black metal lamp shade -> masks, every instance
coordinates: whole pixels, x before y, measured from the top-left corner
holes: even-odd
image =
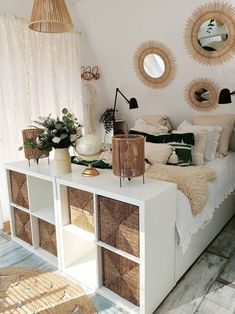
[[[225,88],[221,90],[219,96],[219,104],[227,104],[232,103],[231,96],[232,95],[234,95],[235,93],[235,91],[231,92],[230,91],[228,88]]]
[[[138,108],[138,103],[136,99],[137,98],[130,98],[130,100],[128,99],[127,98],[119,89],[120,88],[116,88],[115,98],[113,110],[113,121],[115,121],[115,112],[116,110],[117,96],[119,92],[129,105],[129,109],[134,109]]]

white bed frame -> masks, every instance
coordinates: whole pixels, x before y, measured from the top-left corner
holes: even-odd
[[[232,217],[235,213],[235,190],[220,206],[218,209],[216,209],[212,219],[204,228],[193,235],[190,245],[185,254],[182,253],[182,250],[179,244],[179,238],[177,232],[176,241],[175,264],[175,284],[187,270],[206,248],[221,230],[225,225]]]
[[[225,225],[232,217],[235,213],[235,191],[230,194],[215,212],[211,221],[201,230],[200,230],[195,234],[192,237],[191,243],[185,254],[182,253],[182,250],[179,244],[179,237],[177,232],[176,238],[175,267],[175,284],[187,270],[207,247],[211,242],[217,235]],[[233,134],[230,144],[230,150],[235,151],[235,134]]]

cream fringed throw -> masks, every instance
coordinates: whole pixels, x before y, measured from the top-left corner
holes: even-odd
[[[154,164],[147,169],[145,173],[146,177],[176,183],[179,190],[181,190],[188,198],[190,202],[192,210],[193,215],[198,214],[203,208],[206,204],[208,197],[208,181],[212,181],[216,179],[216,175],[214,171],[207,167],[203,166],[195,166],[183,167],[167,165],[159,164]]]

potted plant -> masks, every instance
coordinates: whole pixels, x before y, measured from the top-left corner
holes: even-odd
[[[104,140],[104,145],[106,141],[106,137],[108,133],[110,133],[113,128],[113,115],[114,109],[112,108],[106,108],[103,114],[101,115],[100,122],[103,126],[105,131]]]
[[[30,141],[26,141],[25,144],[28,148],[38,149],[38,150],[43,152],[50,151],[54,148],[55,152],[54,161],[54,173],[59,174],[66,173],[71,171],[71,166],[69,153],[68,148],[71,146],[75,147],[78,139],[82,136],[82,127],[79,123],[77,118],[65,107],[62,111],[62,118],[56,117],[57,118],[52,118],[50,113],[47,117],[39,117],[39,121],[35,121],[33,122],[44,130],[39,134],[36,139],[31,139]]]

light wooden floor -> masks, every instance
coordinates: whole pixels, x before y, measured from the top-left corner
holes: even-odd
[[[184,276],[158,309],[153,314],[192,314],[196,313],[203,314],[235,314],[235,216],[198,260]],[[56,269],[35,255],[20,246],[3,234],[0,234],[0,267],[32,267],[43,269],[49,271],[56,271]],[[109,301],[98,295],[90,295],[88,290],[86,290],[96,308],[98,313],[103,314],[111,314],[126,313],[120,309],[116,307]]]

